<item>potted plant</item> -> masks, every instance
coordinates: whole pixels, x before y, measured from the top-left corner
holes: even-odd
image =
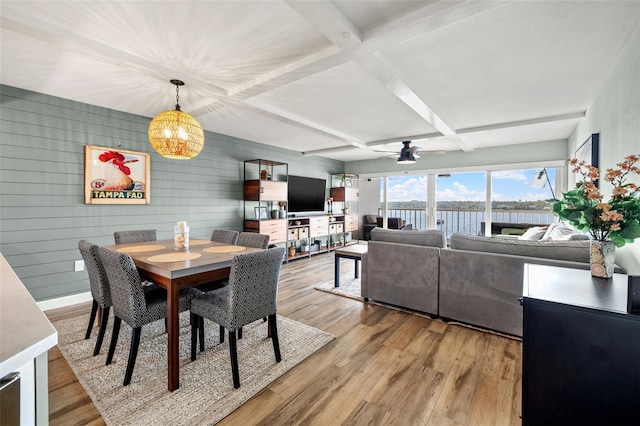
[[[622,247],[640,236],[640,191],[636,184],[625,182],[630,173],[640,174],[640,169],[636,164],[640,159],[640,155],[628,155],[622,162],[617,163],[618,169],[607,169],[604,180],[614,185],[608,202],[603,202],[604,197],[596,185],[600,175],[599,169],[574,158],[569,160],[573,172],[581,175],[583,180],[577,183],[575,188],[563,194],[563,198],[553,204],[553,213],[579,230],[591,234],[590,260],[592,276],[608,278],[613,275],[615,259],[615,247]]]

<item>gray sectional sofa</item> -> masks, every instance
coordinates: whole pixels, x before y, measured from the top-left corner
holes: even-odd
[[[457,234],[451,235],[449,248],[441,231],[402,231],[377,228],[372,230],[367,253],[362,258],[361,293],[364,298],[404,307],[436,316],[518,336],[522,336],[522,311],[518,298],[522,296],[523,269],[525,263],[545,264],[572,268],[589,269],[589,240],[550,241],[546,242],[496,238]]]

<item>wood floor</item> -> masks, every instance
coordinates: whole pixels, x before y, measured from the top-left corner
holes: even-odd
[[[316,282],[333,278],[333,255],[325,254],[283,265],[279,290],[278,313],[336,335],[336,339],[274,382],[219,423],[219,425],[296,425],[376,424],[391,425],[521,425],[521,342],[492,334],[330,294],[313,289]],[[49,354],[50,421],[52,425],[78,425],[105,424],[58,349],[54,348]],[[82,313],[90,314],[88,304],[48,311],[47,315],[54,320]],[[342,261],[342,276],[353,274],[353,261]]]

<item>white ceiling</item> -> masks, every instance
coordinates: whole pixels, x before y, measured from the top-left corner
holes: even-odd
[[[389,0],[281,1],[20,1],[2,0],[0,5],[1,43],[0,83],[152,118],[175,105],[175,88],[168,80],[181,79],[187,84],[180,89],[180,105],[207,130],[347,162],[384,156],[374,149],[399,151],[402,140],[409,139],[425,150],[472,150],[484,147],[568,138],[640,22],[640,1],[409,1]]]

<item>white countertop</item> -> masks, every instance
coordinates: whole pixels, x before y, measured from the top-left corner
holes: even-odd
[[[0,378],[31,361],[57,344],[58,340],[57,332],[46,316],[40,309],[31,295],[0,252]]]

